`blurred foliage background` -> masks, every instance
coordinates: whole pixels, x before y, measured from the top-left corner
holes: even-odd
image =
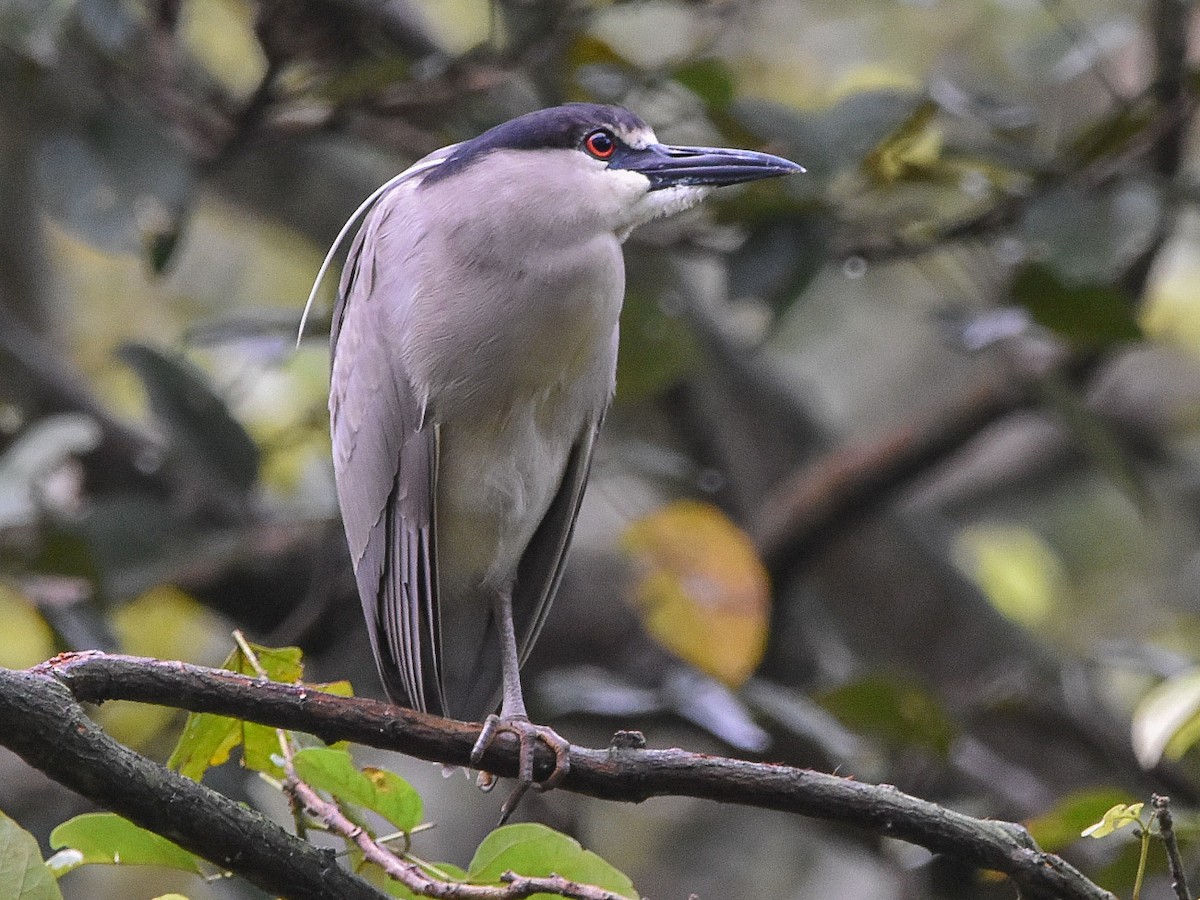
[[[215,664],[236,625],[263,643],[304,647],[311,681],[350,677],[360,694],[378,693],[335,507],[326,420],[327,348],[320,322],[294,350],[298,314],[327,246],[362,197],[422,154],[531,109],[577,98],[628,105],[670,142],[761,147],[804,163],[809,174],[718,194],[702,209],[632,236],[617,400],[607,424],[562,594],[528,670],[532,712],[578,743],[603,746],[616,728],[642,728],[650,743],[761,757],[884,782],[975,814],[1021,820],[1110,889],[1129,890],[1134,848],[1126,836],[1079,843],[1078,832],[1114,803],[1170,792],[1193,866],[1191,810],[1200,798],[1200,495],[1200,226],[1192,4],[1183,0],[695,0],[0,0],[0,665],[28,666],[61,649],[95,647]],[[632,808],[556,793],[528,800],[522,813],[567,831],[623,869],[647,896],[1009,897],[1010,887],[898,843],[773,814],[667,799]],[[385,759],[419,786],[436,829],[419,837],[421,856],[465,862],[500,802],[424,763]],[[238,883],[85,869],[63,881],[68,897],[258,897]],[[0,807],[43,837],[81,802],[0,753]],[[117,738],[163,757],[182,721],[170,712],[114,703],[96,713]],[[209,774],[220,789],[262,801],[262,786],[234,768]]]

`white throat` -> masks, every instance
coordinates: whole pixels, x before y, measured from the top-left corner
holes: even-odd
[[[692,185],[680,185],[647,192],[637,199],[632,209],[627,225],[617,232],[619,239],[623,242],[629,235],[633,229],[652,220],[669,216],[682,212],[698,204],[709,192],[709,187]]]

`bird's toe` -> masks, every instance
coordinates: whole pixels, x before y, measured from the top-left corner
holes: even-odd
[[[543,791],[552,789],[561,783],[570,770],[570,743],[550,727],[535,724],[523,716],[507,716],[490,715],[487,719],[471,753],[471,762],[474,767],[479,767],[487,750],[501,732],[506,732],[515,736],[519,743],[518,783],[513,793],[506,801],[502,810],[502,821],[509,816],[529,786]],[[536,747],[540,742],[554,754],[554,765],[548,775],[538,780],[534,776],[534,760]]]

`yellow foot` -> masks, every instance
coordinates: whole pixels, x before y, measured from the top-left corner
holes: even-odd
[[[534,724],[524,716],[501,717],[493,714],[486,719],[482,730],[471,752],[471,766],[478,768],[484,754],[500,732],[512,733],[519,741],[518,785],[501,808],[501,824],[508,819],[529,786],[544,791],[557,786],[570,770],[570,743],[551,728]],[[549,748],[555,756],[555,765],[549,776],[540,782],[535,782],[533,775],[534,747],[539,741]],[[494,779],[484,782],[481,775],[480,786],[487,790],[494,784]]]

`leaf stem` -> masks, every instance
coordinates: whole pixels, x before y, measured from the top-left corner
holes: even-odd
[[[1140,900],[1141,890],[1147,865],[1148,855],[1150,843],[1150,834],[1148,826],[1140,828],[1141,844],[1141,849],[1135,881],[1132,892],[1132,900]]]

